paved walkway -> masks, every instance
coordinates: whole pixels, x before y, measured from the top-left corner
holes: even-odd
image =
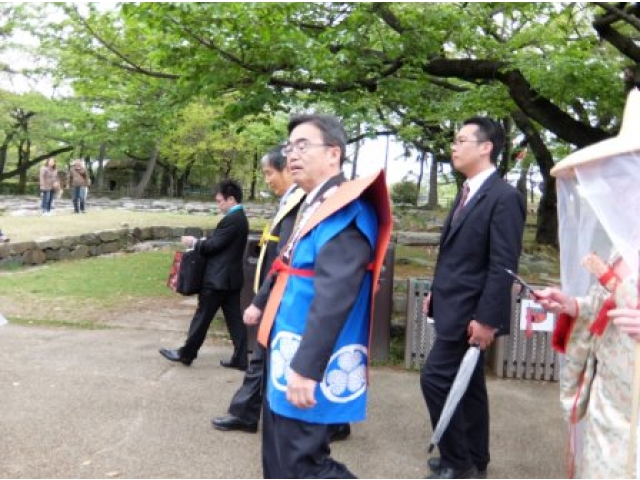
[[[226,412],[229,400],[241,381],[242,373],[221,368],[217,361],[230,355],[231,345],[221,340],[208,340],[191,368],[166,362],[156,351],[162,346],[177,346],[184,340],[184,333],[169,330],[117,328],[102,330],[77,330],[8,324],[0,328],[0,478],[260,478],[260,435],[217,432],[208,424],[212,416]],[[416,372],[380,367],[373,369],[368,421],[355,425],[350,439],[333,446],[334,457],[346,463],[358,476],[370,478],[423,478],[426,474],[427,445],[431,432]],[[556,383],[490,378],[492,462],[489,467],[490,478],[564,478],[565,429],[560,413]]]

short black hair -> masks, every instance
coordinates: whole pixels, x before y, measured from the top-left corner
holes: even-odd
[[[263,165],[268,165],[281,172],[285,169],[287,165],[287,161],[286,157],[282,154],[283,145],[279,145],[274,147],[263,157],[261,161]]]
[[[214,190],[214,196],[216,196],[219,192],[226,201],[230,197],[234,197],[237,203],[242,203],[243,195],[242,189],[240,185],[236,180],[227,179],[222,181],[217,184]]]
[[[346,133],[342,124],[338,118],[332,115],[326,114],[300,114],[291,117],[288,126],[288,131],[289,135],[298,126],[305,123],[310,123],[320,130],[325,144],[339,147],[341,152],[340,163],[342,165],[346,158]]]
[[[476,125],[478,128],[476,136],[478,141],[488,141],[492,143],[492,149],[490,157],[492,163],[496,164],[499,156],[505,144],[505,132],[501,125],[496,121],[487,117],[476,116],[467,119],[463,123],[463,125]]]

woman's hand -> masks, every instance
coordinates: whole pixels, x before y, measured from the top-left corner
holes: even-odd
[[[613,320],[614,324],[624,332],[633,338],[636,342],[640,342],[640,310],[636,309],[622,308],[616,308],[618,309],[613,309],[608,312],[608,316]]]
[[[536,301],[546,310],[557,315],[564,313],[574,318],[578,312],[577,302],[575,298],[554,287],[547,287],[543,289],[535,291]]]

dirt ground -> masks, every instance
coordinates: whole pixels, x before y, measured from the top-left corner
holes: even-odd
[[[82,304],[75,303],[65,308],[65,304],[54,299],[33,301],[27,301],[0,295],[0,313],[6,317],[19,321],[23,319],[46,319],[48,323],[64,322],[66,327],[75,323],[82,324],[82,328],[120,328],[174,332],[186,332],[196,307],[196,297],[152,298],[135,299],[127,301],[114,308],[107,309],[103,308],[97,309],[88,303]],[[210,330],[210,334],[222,338],[228,337],[221,317],[217,317]],[[93,327],[86,327],[89,323]]]

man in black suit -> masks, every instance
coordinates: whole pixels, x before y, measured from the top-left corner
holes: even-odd
[[[220,360],[223,367],[247,370],[247,331],[242,319],[240,296],[243,283],[243,258],[248,236],[248,221],[242,205],[243,194],[240,185],[232,180],[224,180],[218,184],[215,190],[215,197],[219,210],[224,216],[211,235],[204,239],[197,239],[191,236],[184,236],[180,239],[184,245],[194,249],[207,259],[202,291],[198,294],[198,305],[189,327],[188,337],[184,345],[179,350],[160,349],[160,353],[170,361],[180,362],[189,366],[196,357],[199,349],[204,342],[209,327],[217,311],[221,306],[234,348],[234,352],[230,360]]]
[[[436,426],[462,359],[470,344],[479,345],[482,353],[465,394],[439,444],[440,456],[429,459],[428,464],[432,471],[430,478],[486,478],[486,469],[489,462],[489,411],[484,372],[484,351],[498,335],[508,334],[510,325],[512,279],[504,271],[505,267],[516,271],[520,254],[526,211],[522,195],[500,178],[494,165],[504,144],[504,133],[500,125],[488,118],[476,117],[466,120],[454,139],[452,147],[452,161],[454,168],[466,177],[464,186],[443,226],[439,253],[430,294],[425,301],[424,309],[434,320],[436,339],[421,373],[421,386],[431,418],[432,426]]]

